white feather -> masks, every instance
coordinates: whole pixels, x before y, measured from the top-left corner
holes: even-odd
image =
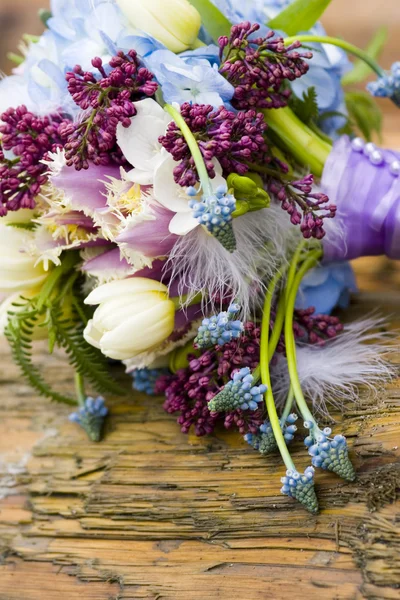
[[[287,214],[276,204],[269,208],[247,214],[234,220],[233,225],[237,243],[237,250],[231,254],[213,237],[206,232],[203,227],[198,227],[190,233],[179,238],[172,251],[166,266],[167,271],[171,269],[171,282],[178,281],[178,294],[183,297],[189,294],[186,300],[187,304],[199,293],[206,291],[208,295],[208,305],[213,304],[213,298],[230,295],[238,301],[242,309],[242,316],[248,317],[252,308],[256,305],[264,288],[265,281],[275,272],[277,268],[286,258],[288,246],[296,242],[297,230],[291,226]]]
[[[367,388],[371,394],[377,395],[387,381],[395,375],[397,369],[389,361],[389,353],[397,349],[394,343],[395,335],[384,331],[385,319],[370,317],[346,325],[344,331],[336,338],[327,342],[325,346],[297,345],[297,363],[300,380],[304,394],[312,404],[315,413],[329,415],[328,406],[341,410],[348,401],[356,402],[359,395],[359,388]],[[282,357],[271,368],[275,398],[279,404],[285,401],[289,386],[289,379],[286,360]]]

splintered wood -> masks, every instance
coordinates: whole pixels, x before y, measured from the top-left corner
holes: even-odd
[[[328,473],[317,472],[317,487],[322,512],[314,518],[299,505],[278,493],[284,468],[278,455],[261,457],[232,432],[218,431],[214,436],[200,439],[181,434],[173,416],[163,413],[162,400],[133,393],[126,398],[110,400],[111,414],[102,444],[89,443],[83,431],[66,420],[70,409],[33,397],[12,362],[5,343],[0,344],[0,528],[3,554],[0,569],[0,600],[150,599],[295,600],[312,599],[339,600],[400,598],[400,506],[397,500],[400,487],[400,383],[394,380],[375,399],[363,394],[359,405],[346,406],[335,429],[347,435],[359,479],[351,485]],[[38,347],[38,361],[44,366],[47,379],[65,391],[73,385],[71,374],[62,357],[48,357],[43,346]],[[375,295],[362,295],[351,317],[367,313],[375,304]],[[399,303],[385,295],[385,311],[391,315],[393,327],[399,319]],[[293,447],[300,469],[310,463],[300,439]],[[393,353],[393,362],[399,362],[399,356]]]

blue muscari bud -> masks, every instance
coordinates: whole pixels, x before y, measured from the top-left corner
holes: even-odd
[[[151,369],[146,368],[134,370],[132,374],[133,380],[133,389],[140,392],[145,393],[148,395],[155,395],[155,385],[158,378],[162,375],[170,373],[168,369]]]
[[[312,440],[311,445],[308,437],[306,444],[309,453],[312,458],[312,462],[313,466],[334,472],[341,477],[349,481],[355,481],[356,475],[353,466],[348,455],[348,448],[346,438],[342,435],[336,435],[332,440],[328,437],[331,433],[331,428],[326,428],[323,432],[319,432],[313,439],[309,436]]]
[[[230,253],[236,251],[236,241],[232,226],[232,214],[236,208],[236,200],[234,196],[228,193],[226,186],[220,186],[213,195],[203,195],[200,202],[194,199],[189,201],[189,205],[193,212],[194,218],[210,232]],[[194,195],[189,192],[189,196]]]
[[[395,62],[392,66],[390,71],[386,73],[375,81],[367,84],[367,89],[373,96],[390,98],[396,105],[400,107],[400,62]]]
[[[87,397],[83,406],[69,416],[70,421],[77,423],[86,431],[90,439],[96,442],[100,441],[103,425],[106,417],[108,413],[108,409],[105,405],[104,398],[98,397],[95,399],[91,397]]]
[[[303,475],[294,470],[288,470],[285,477],[281,478],[282,485],[281,492],[284,494],[294,498],[300,502],[312,513],[318,513],[318,502],[314,487],[314,468],[309,466],[305,470]]]
[[[254,434],[248,434],[244,436],[245,441],[255,449],[259,451],[261,454],[265,455],[269,454],[277,449],[277,446],[272,427],[268,419],[259,428],[258,432]],[[294,424],[298,417],[297,417],[296,413],[288,416],[282,428],[282,421],[281,424],[282,429],[286,441],[289,442],[293,440],[294,434],[297,430],[297,428]]]
[[[221,346],[233,340],[239,338],[244,330],[243,323],[239,320],[233,320],[235,315],[239,312],[240,308],[237,304],[232,304],[226,312],[222,312],[209,318],[205,318],[198,330],[198,334],[194,342],[196,346],[202,349],[206,349],[217,345]]]
[[[237,409],[248,410],[257,410],[258,406],[263,400],[263,395],[267,390],[267,386],[262,384],[258,386],[253,386],[254,379],[249,368],[246,367],[241,369],[232,376],[232,381],[228,382],[222,390],[208,403],[208,407],[211,412],[231,412]]]

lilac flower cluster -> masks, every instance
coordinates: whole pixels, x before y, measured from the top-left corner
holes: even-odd
[[[180,370],[174,375],[160,377],[155,388],[156,393],[166,395],[164,406],[167,413],[180,413],[178,420],[182,432],[188,433],[191,427],[194,427],[196,435],[201,436],[211,433],[219,421],[228,429],[236,425],[243,435],[249,432],[256,433],[264,420],[264,412],[261,408],[255,411],[238,409],[228,414],[222,413],[211,413],[207,405],[219,392],[230,379],[232,374],[242,367],[248,367],[253,371],[259,363],[260,329],[253,323],[247,321],[244,325],[244,332],[241,340],[234,340],[213,350],[207,350],[198,357],[193,355],[189,356],[189,367]]]
[[[338,334],[342,332],[344,328],[338,317],[322,314],[315,314],[315,309],[311,307],[306,309],[296,309],[294,321],[294,334],[297,339],[304,340],[308,343],[323,346],[327,340],[335,338]]]
[[[325,231],[323,227],[324,218],[335,218],[337,207],[333,204],[329,203],[329,199],[326,194],[318,192],[313,192],[313,187],[314,179],[312,173],[300,180],[294,181],[287,184],[277,179],[272,178],[269,183],[269,190],[281,203],[282,207],[290,216],[291,223],[295,225],[300,225],[301,231],[305,239],[315,238],[321,240],[325,235]]]
[[[181,114],[196,140],[205,162],[210,179],[215,177],[215,166],[213,159],[218,159],[226,176],[232,173],[243,175],[249,170],[249,162],[264,164],[270,161],[267,145],[264,136],[267,126],[261,113],[251,110],[236,113],[220,106],[216,111],[211,105],[204,105],[184,103],[181,107]],[[189,148],[178,126],[173,121],[168,127],[166,134],[158,139],[162,145],[173,157],[175,161],[180,163],[174,170],[174,177],[176,182],[183,187],[189,187],[194,185],[200,180]]]
[[[5,216],[8,211],[15,211],[21,208],[35,208],[35,198],[47,180],[46,173],[47,167],[41,161],[49,151],[54,151],[61,146],[61,139],[59,133],[60,128],[68,123],[61,115],[55,114],[43,117],[38,116],[29,111],[23,105],[16,108],[10,108],[1,115],[0,133],[1,137],[0,166],[0,216]],[[9,157],[5,152],[10,153]]]
[[[312,52],[306,52],[300,53],[296,50],[301,46],[300,42],[296,42],[286,47],[283,38],[275,36],[275,32],[269,31],[264,37],[254,37],[255,33],[260,29],[260,25],[243,22],[232,27],[230,38],[224,36],[219,39],[221,65],[220,71],[235,88],[235,92],[232,103],[235,108],[242,110],[246,110],[250,108],[279,108],[285,106],[290,95],[290,89],[284,85],[285,81],[293,81],[307,73],[309,67],[305,60],[312,58]]]
[[[306,309],[295,309],[294,313],[293,328],[295,339],[303,343],[324,346],[329,339],[333,339],[343,331],[344,327],[339,318],[334,316],[323,314],[315,314],[314,306]],[[284,335],[282,333],[277,348],[277,352],[282,354],[286,351]],[[273,326],[275,318],[275,313],[273,310],[271,322],[271,329]]]
[[[110,159],[120,162],[122,157],[116,146],[116,130],[119,123],[124,127],[130,127],[131,119],[137,112],[133,102],[145,97],[150,97],[154,95],[158,87],[153,75],[149,70],[142,66],[135,51],[131,50],[126,54],[121,51],[109,61],[109,66],[105,68],[101,59],[97,57],[92,60],[92,66],[99,71],[96,76],[91,72],[86,72],[78,65],[66,75],[68,90],[74,101],[85,113],[85,117],[78,122],[62,128],[62,135],[66,142],[65,147],[68,166],[74,166],[77,170],[89,168],[89,160],[96,164],[108,164]]]

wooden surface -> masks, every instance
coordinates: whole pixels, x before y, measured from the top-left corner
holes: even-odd
[[[327,473],[318,473],[317,485],[322,511],[314,518],[279,493],[282,464],[278,456],[260,457],[235,434],[220,431],[211,438],[198,439],[180,434],[174,418],[163,413],[161,399],[148,399],[137,394],[111,403],[111,415],[103,444],[89,444],[82,431],[66,420],[69,410],[33,396],[12,364],[5,342],[0,345],[0,600],[188,600],[305,600],[391,600],[400,598],[400,461],[400,381],[394,381],[374,399],[362,394],[360,406],[347,405],[336,428],[348,436],[359,479],[350,485]],[[399,57],[400,12],[397,0],[332,0],[325,22],[329,31],[364,46],[377,25],[388,24],[390,39],[382,61],[386,67]],[[356,266],[363,291],[347,318],[381,307],[396,328],[400,324],[400,271],[383,259],[362,259]],[[0,0],[0,53],[13,48],[22,31],[38,33],[41,27],[31,19],[37,7],[46,5],[45,0]],[[39,351],[37,359],[45,365],[48,377],[65,389],[72,388],[71,374],[60,356],[49,359]],[[399,117],[386,102],[385,144],[400,148]],[[301,468],[309,463],[304,449],[299,442],[294,446]],[[393,353],[393,360],[400,363],[400,357]],[[2,59],[1,68],[10,66]]]
[[[279,492],[283,467],[279,456],[262,457],[249,448],[238,435],[220,430],[215,436],[200,439],[181,435],[173,417],[162,412],[162,400],[135,395],[111,402],[111,416],[103,443],[90,444],[81,430],[67,421],[68,409],[34,397],[10,361],[6,344],[0,343],[0,538],[3,544],[0,571],[0,600],[150,599],[181,600],[303,599],[350,600],[365,598],[371,600],[400,598],[400,466],[399,457],[400,409],[400,384],[395,380],[374,399],[362,394],[359,406],[347,405],[336,429],[347,434],[359,480],[351,485],[328,473],[317,473],[317,487],[322,510],[316,518]],[[363,293],[348,318],[368,312],[380,301],[385,312],[392,315],[393,326],[400,324],[399,294]],[[46,365],[47,376],[64,389],[74,384],[62,357],[47,358],[39,351],[38,361]],[[303,469],[309,461],[300,441],[293,447]],[[398,352],[392,359],[400,363]]]

